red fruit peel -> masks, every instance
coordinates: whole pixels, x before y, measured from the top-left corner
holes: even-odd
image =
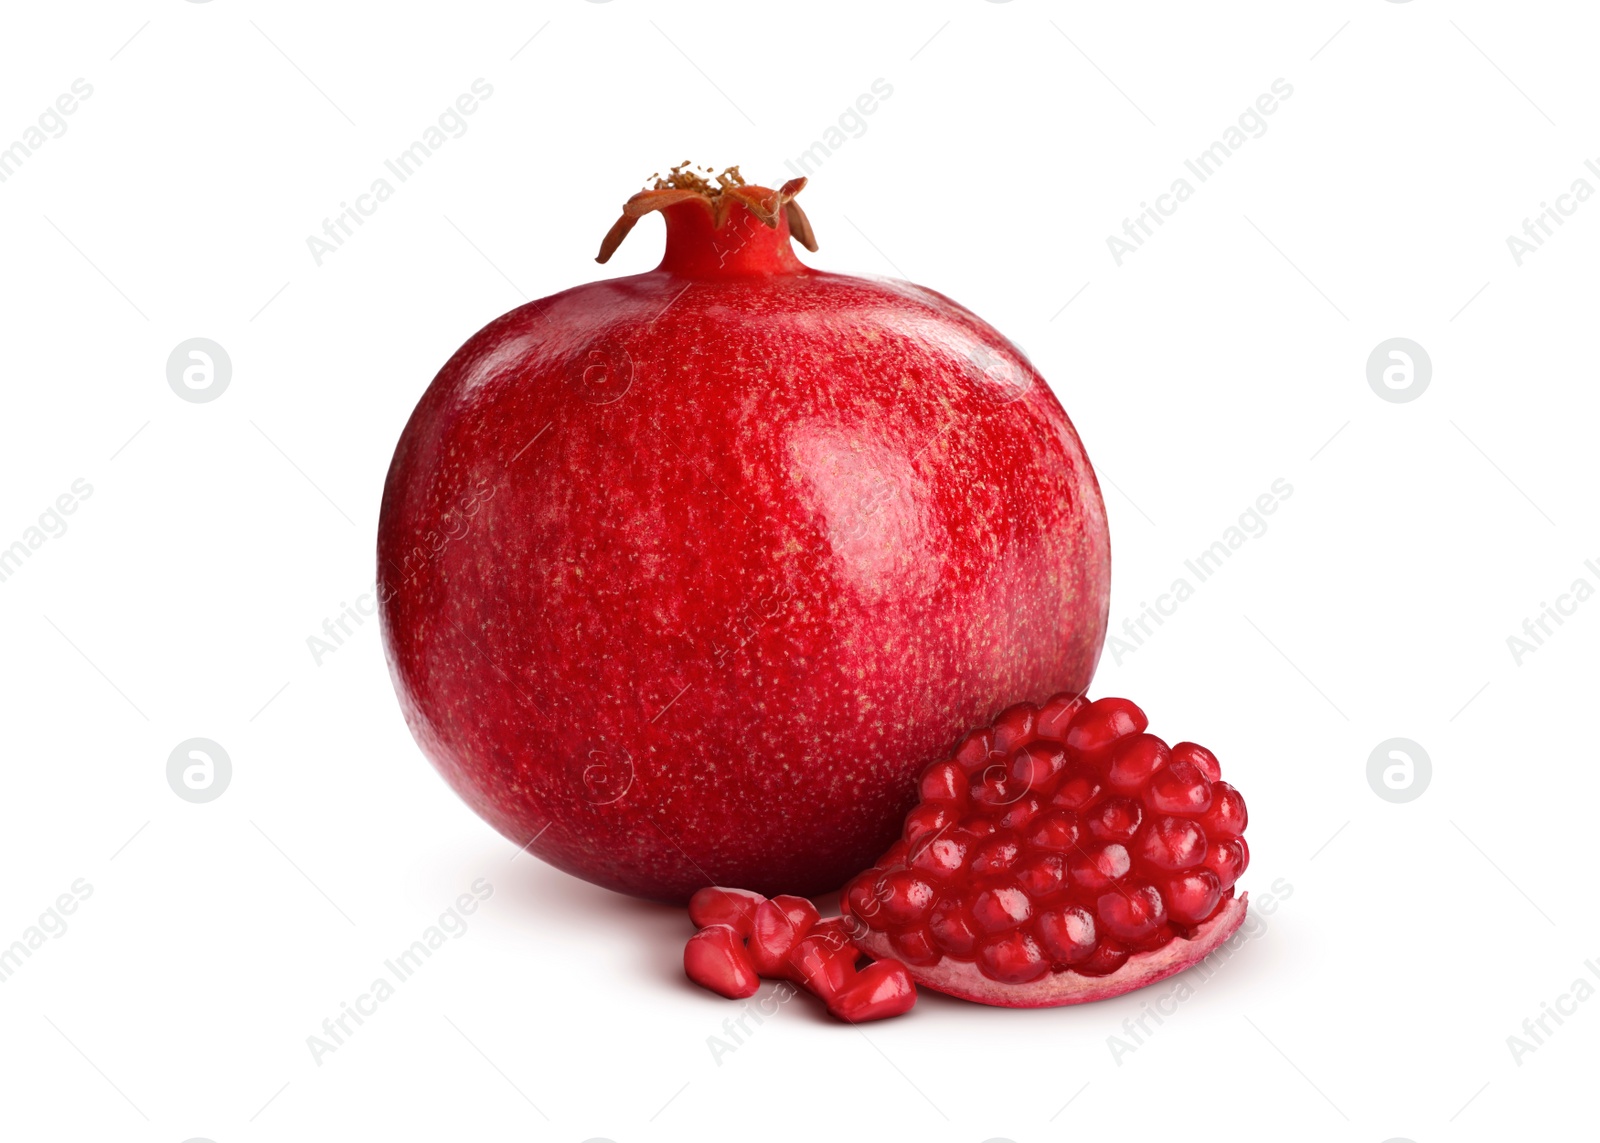
[[[709,880],[772,893],[833,891],[895,838],[916,774],[957,735],[1013,696],[1088,685],[1106,631],[1110,541],[1094,472],[1068,416],[1029,361],[995,329],[944,295],[909,283],[831,274],[802,265],[790,241],[817,245],[796,200],[804,178],[773,189],[680,169],[629,200],[601,253],[608,257],[635,222],[659,212],[666,224],[665,256],[653,271],[580,285],[501,315],[465,342],[431,382],[400,437],[387,478],[378,527],[378,595],[385,645],[402,710],[422,751],[471,807],[516,844],[575,876],[630,894],[681,903]]]

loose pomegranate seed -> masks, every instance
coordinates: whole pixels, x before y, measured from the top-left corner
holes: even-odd
[[[855,964],[858,954],[837,917],[820,924],[794,945],[787,958],[788,978],[804,986],[826,1001],[846,986],[855,974]]]
[[[784,977],[786,959],[796,943],[806,936],[819,919],[819,911],[808,899],[787,895],[780,895],[762,903],[755,911],[749,943],[750,956],[756,971],[763,977]]]
[[[1006,709],[993,726],[968,733],[953,757],[929,766],[919,785],[924,801],[908,815],[902,838],[868,872],[846,885],[842,907],[861,922],[856,944],[875,955],[900,957],[913,977],[934,987],[984,1002],[1022,1006],[1076,1002],[1115,994],[1177,971],[1213,951],[1245,917],[1233,887],[1248,864],[1245,804],[1209,750],[1188,741],[1172,747],[1148,732],[1144,712],[1127,700],[1058,696],[1036,709],[1025,704]]]
[[[689,901],[688,910],[691,921],[698,927],[720,924],[730,925],[742,938],[749,936],[757,907],[766,900],[762,895],[742,889],[719,887],[706,887],[696,892]]]
[[[684,952],[684,969],[689,978],[701,986],[731,999],[741,999],[753,995],[759,987],[759,979],[743,940],[733,927],[725,924],[713,924],[699,930],[686,944]]]
[[[829,1004],[830,1013],[848,1022],[857,1023],[900,1015],[910,1010],[915,1003],[916,987],[904,964],[891,960],[880,960],[859,971],[855,977]]]

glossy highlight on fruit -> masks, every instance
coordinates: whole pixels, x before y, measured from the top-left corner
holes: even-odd
[[[804,178],[775,190],[681,168],[629,200],[601,250],[607,258],[637,221],[659,212],[666,222],[666,253],[654,271],[579,286],[511,310],[472,336],[438,373],[401,434],[386,481],[377,539],[380,615],[392,675],[404,714],[422,751],[470,806],[518,846],[579,877],[627,893],[681,903],[709,881],[777,894],[830,892],[884,850],[915,798],[916,775],[964,730],[1016,696],[1087,686],[1105,635],[1110,560],[1105,515],[1094,473],[1068,417],[1027,359],[988,324],[941,294],[909,283],[825,273],[800,263],[790,237],[815,250],[811,227],[795,200]]]
[[[1113,997],[1179,972],[1206,957],[1235,932],[1245,917],[1246,897],[1234,889],[1248,862],[1245,803],[1209,750],[1188,741],[1172,746],[1148,733],[1145,713],[1125,698],[1093,700],[1064,692],[1039,707],[1020,703],[964,738],[950,759],[930,765],[919,780],[920,803],[906,815],[902,836],[872,868],[850,881],[841,901],[858,947],[874,956],[899,956],[916,982],[964,999],[1008,1007],[1056,1006]]]

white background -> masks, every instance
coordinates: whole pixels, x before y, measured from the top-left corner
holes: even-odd
[[[18,539],[80,477],[94,491],[0,589],[7,783],[0,804],[0,945],[19,938],[80,877],[93,894],[0,988],[0,1131],[13,1138],[163,1140],[815,1138],[825,1132],[962,1141],[1141,1138],[1421,1141],[1553,1136],[1590,1105],[1600,1002],[1587,1001],[1519,1064],[1506,1042],[1600,958],[1593,866],[1596,777],[1592,712],[1600,602],[1587,602],[1519,665],[1506,641],[1600,557],[1594,497],[1596,202],[1587,203],[1519,267],[1505,241],[1600,158],[1599,22],[1589,5],[1342,1],[1205,5],[529,3],[132,2],[9,6],[0,31],[0,147],[11,143],[80,76],[94,93],[0,188],[5,407],[0,423],[0,548]],[[1103,661],[1096,691],[1136,697],[1161,735],[1210,744],[1251,805],[1252,900],[1287,886],[1264,931],[1130,1053],[1109,1046],[1152,995],[1038,1013],[985,1009],[925,995],[911,1017],[851,1030],[795,999],[718,1062],[707,1043],[736,1008],[681,979],[682,913],[610,895],[521,856],[460,804],[411,743],[370,621],[318,664],[306,639],[370,586],[380,484],[401,425],[438,366],[476,328],[510,307],[594,277],[597,242],[644,175],[688,157],[771,184],[880,77],[894,92],[815,172],[804,198],[829,270],[903,276],[953,295],[1018,341],[1052,382],[1100,468],[1115,543],[1114,627],[1133,616],[1280,477],[1294,494],[1142,647]],[[305,241],[481,76],[494,95],[339,251],[316,265]],[[479,877],[494,894],[440,953],[319,1066],[306,1043]],[[1138,252],[1116,265],[1106,242],[1281,76],[1294,95]],[[164,375],[169,352],[190,337],[215,339],[233,361],[232,384],[209,404],[179,400]],[[216,801],[190,805],[167,787],[168,753],[196,735],[226,748],[234,777]],[[1414,402],[1380,400],[1365,377],[1368,353],[1392,336],[1426,347],[1433,381]],[[1434,768],[1422,797],[1392,805],[1367,784],[1368,754],[1397,735],[1422,744]],[[637,273],[659,257],[661,224],[647,220],[604,273]]]

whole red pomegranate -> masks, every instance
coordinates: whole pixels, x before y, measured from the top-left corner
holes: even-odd
[[[631,199],[600,251],[603,262],[642,215],[663,212],[667,252],[656,271],[581,286],[508,312],[474,335],[439,372],[403,431],[386,481],[378,538],[381,615],[393,676],[407,720],[425,753],[469,804],[511,840],[577,877],[640,896],[681,902],[706,884],[813,895],[836,887],[884,851],[917,795],[917,775],[965,730],[1021,696],[1086,688],[1105,636],[1110,548],[1095,474],[1065,413],[1027,360],[994,329],[942,295],[911,284],[822,273],[798,262],[790,237],[817,248],[795,198],[803,178],[775,190],[743,184],[735,167],[711,181],[682,167]]]

